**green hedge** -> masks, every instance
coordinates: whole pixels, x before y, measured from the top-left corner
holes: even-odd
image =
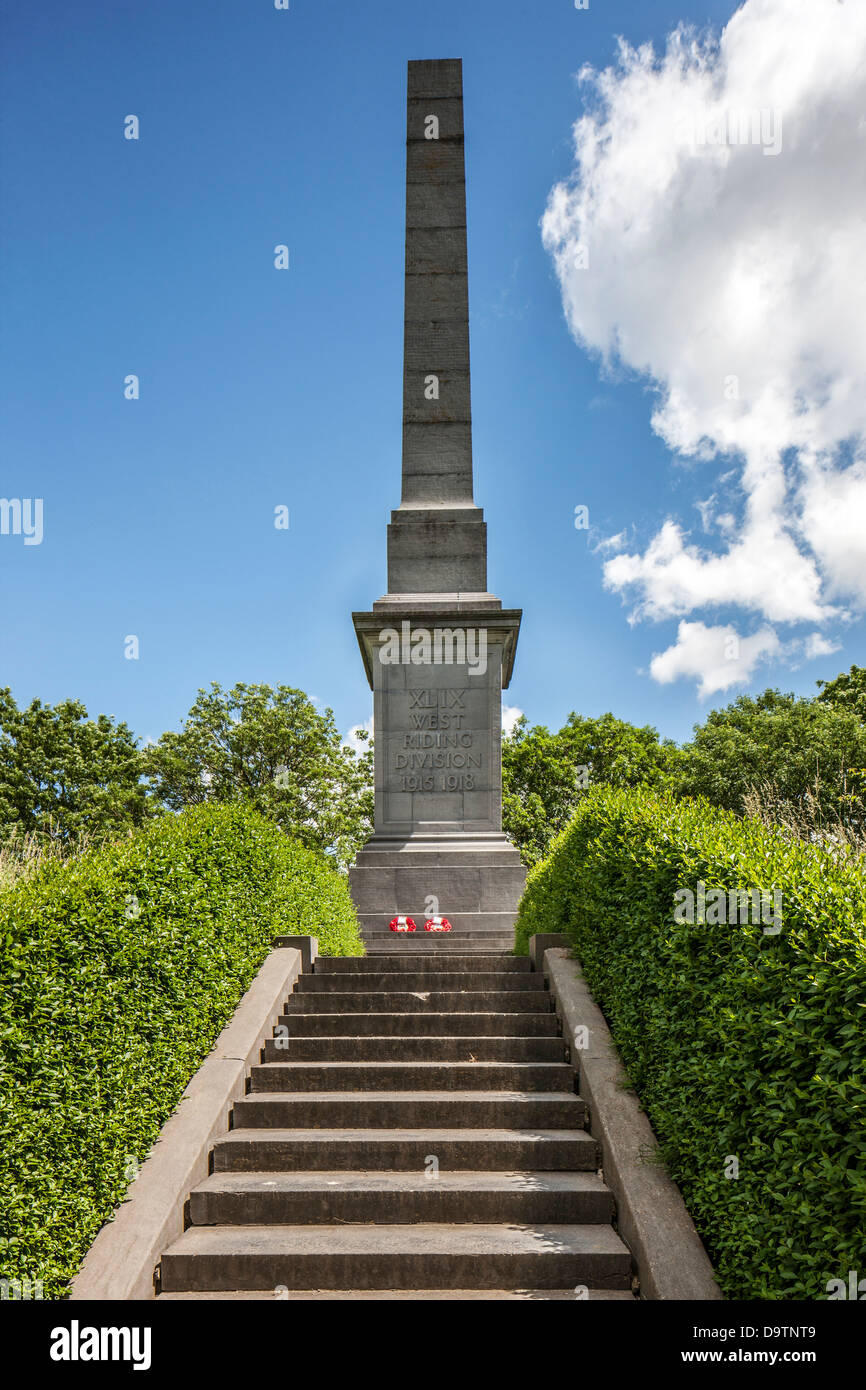
[[[630,1076],[709,1252],[726,1297],[826,1299],[827,1280],[866,1273],[866,888],[862,866],[836,864],[830,854],[696,801],[679,802],[658,794],[599,788],[586,795],[579,812],[529,879],[518,920],[518,950],[525,952],[533,932],[564,931],[575,947],[590,988],[608,1020]],[[674,922],[674,893],[703,881],[709,889],[781,889],[783,921],[779,934],[766,933],[763,925]],[[739,1178],[725,1177],[728,1155],[739,1159]]]
[[[356,919],[344,882],[323,858],[295,844],[271,823],[244,806],[209,806],[162,818],[148,828],[64,865],[49,865],[0,899],[0,1278],[43,1281],[44,1297],[60,1297],[99,1229],[119,1203],[133,1174],[266,957],[276,932],[317,935],[323,955],[363,955]]]

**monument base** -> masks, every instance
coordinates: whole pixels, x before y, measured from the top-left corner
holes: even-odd
[[[388,931],[394,916],[411,915],[419,930],[410,939],[447,949],[446,939],[471,951],[478,945],[500,951],[512,950],[514,921],[527,876],[518,852],[501,830],[501,699],[511,675],[521,615],[519,610],[504,610],[496,597],[483,592],[388,596],[376,603],[372,612],[352,615],[374,699],[375,831],[349,871],[349,885],[367,947],[401,949],[410,938]],[[454,929],[448,936],[423,932],[426,918],[446,916]]]
[[[424,920],[436,915],[447,916],[453,927],[452,939],[464,938],[503,950],[511,950],[517,907],[525,886],[526,872],[518,852],[502,833],[469,835],[422,835],[401,839],[375,834],[359,852],[354,865],[349,871],[349,885],[366,945],[382,947],[390,940],[398,950],[406,939],[390,931],[389,924],[394,915],[411,915],[418,926],[415,938],[430,942],[434,934],[424,932]]]

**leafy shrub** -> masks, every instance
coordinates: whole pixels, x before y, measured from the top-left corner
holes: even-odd
[[[866,1251],[866,888],[862,866],[701,802],[679,802],[664,795],[600,788],[587,795],[572,823],[555,841],[549,859],[532,871],[519,914],[517,949],[525,952],[534,931],[564,931],[579,956],[589,986],[607,1017],[624,1061],[716,1269],[722,1289],[729,1298],[825,1298],[827,1281],[864,1268]],[[759,924],[716,925],[674,921],[674,894],[703,881],[709,889],[780,889],[783,925],[776,936]],[[739,1178],[724,1176],[729,1155],[739,1159]]]
[[[263,962],[277,933],[317,935],[323,955],[362,955],[356,918],[344,883],[322,857],[297,845],[248,806],[205,806],[159,820],[116,844],[87,852],[68,864],[47,864],[0,899],[0,1135],[0,1275],[43,1282],[45,1297],[60,1297],[100,1228],[123,1197],[137,1161],[142,1160]]]

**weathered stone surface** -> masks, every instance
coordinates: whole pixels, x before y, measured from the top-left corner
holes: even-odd
[[[404,421],[423,425],[460,422],[469,423],[471,415],[469,371],[440,367],[437,372],[429,371],[407,371],[404,378]],[[434,388],[430,381],[430,375],[436,375],[435,395],[431,396],[431,392]]]
[[[566,935],[559,933],[537,933],[530,938],[530,959],[532,970],[541,972],[543,968],[544,953],[549,949],[569,947]]]
[[[281,1290],[280,1298],[287,1301],[332,1301],[336,1302],[367,1301],[567,1301],[575,1303],[575,1289],[446,1289],[375,1290]],[[166,1301],[273,1301],[274,1293],[268,1290],[219,1291],[205,1290],[163,1293],[160,1299]],[[619,1302],[634,1305],[636,1301],[631,1291],[588,1288],[581,1301],[604,1302]]]
[[[441,1173],[434,1185],[421,1173],[325,1173],[285,1173],[273,1178],[243,1173],[214,1173],[194,1191],[189,1212],[193,1225],[256,1224],[325,1224],[339,1222],[394,1224],[434,1221],[461,1224],[511,1223],[515,1221],[552,1222],[559,1224],[611,1222],[612,1204],[610,1193],[595,1173],[559,1174]]]
[[[294,1011],[279,1018],[280,1027],[285,1028],[290,1048],[294,1038],[400,1037],[483,1036],[510,1037],[555,1037],[558,1031],[554,1013],[537,1011],[526,1014],[489,1011],[485,1013],[424,1011],[410,1013],[377,1012],[357,1013],[302,1013]],[[410,937],[400,943],[408,947],[416,939]],[[391,951],[396,938],[392,935],[387,943]],[[425,939],[424,948],[429,954],[432,944]]]
[[[360,975],[365,974],[377,974],[382,971],[402,971],[413,968],[405,966],[402,951],[395,946],[390,954],[377,956],[328,958],[321,959],[318,964],[316,974],[320,978],[342,974]],[[500,955],[493,960],[481,958],[475,954],[466,954],[449,962],[449,970],[477,973],[497,972],[500,976],[518,974],[528,975],[531,971],[529,958],[509,955]]]
[[[297,949],[301,955],[301,971],[309,975],[312,971],[318,956],[318,939],[310,936],[279,935],[275,939],[273,944],[275,948],[283,948],[287,947]]]
[[[462,58],[447,59],[411,60],[408,65],[407,98],[409,102],[423,98],[452,98],[460,100],[462,129],[463,80],[462,75]]]
[[[473,505],[471,426],[468,420],[458,421],[431,421],[421,424],[407,421],[404,427],[402,509],[408,509],[431,502],[444,509],[458,499],[466,505]]]
[[[446,141],[440,140],[414,141],[407,144],[407,180],[408,184],[421,183],[427,186],[457,182],[463,183],[465,179],[463,142],[459,140]]]
[[[412,183],[407,190],[407,229],[438,227],[466,227],[466,200],[465,183],[455,181],[436,185]]]
[[[422,1281],[432,1287],[449,1287],[461,1282],[477,1287],[566,1285],[589,1284],[602,1288],[628,1290],[630,1274],[630,1254],[611,1227],[602,1225],[545,1227],[425,1224],[382,1226],[351,1224],[295,1226],[191,1227],[163,1258],[165,1289],[349,1288],[417,1288]]]
[[[406,321],[404,332],[404,362],[406,370],[425,373],[445,370],[465,372],[469,371],[469,338],[466,325],[460,322],[434,319]]]
[[[404,478],[404,501],[408,504],[445,506],[464,485],[467,477],[465,470],[450,472],[437,467],[429,472],[414,474]]]
[[[427,132],[431,129],[427,118],[432,115],[437,118],[439,125],[439,141],[462,140],[464,135],[463,106],[462,97],[421,96],[413,97],[410,89],[407,104],[407,141],[428,141],[430,137]]]
[[[418,275],[433,274],[468,274],[466,237],[464,228],[439,227],[411,230],[407,233],[406,256],[406,273]]]
[[[464,323],[468,322],[468,280],[466,272],[436,274],[407,274],[405,284],[405,314],[407,320],[450,319]]]
[[[415,915],[429,897],[428,889],[432,876],[443,877],[446,870],[449,884],[447,898],[439,903],[441,913],[454,923],[458,919],[464,922],[466,914],[502,914],[512,912],[514,897],[522,893],[525,882],[525,870],[522,866],[512,869],[455,866],[452,856],[450,863],[434,860],[423,868],[383,869],[375,863],[365,868],[369,855],[352,869],[352,895],[359,913],[386,912],[395,901],[406,905],[397,910],[407,915]]]
[[[479,514],[458,516],[447,513],[444,501],[441,510],[424,512],[420,507],[398,513],[388,528],[388,571],[389,591],[394,594],[427,592],[434,595],[463,592],[485,592],[487,577],[486,554],[486,527]],[[422,679],[420,673],[418,684],[423,684],[429,674],[430,687],[443,684],[434,665]],[[413,628],[424,626],[423,615],[419,614]],[[449,629],[462,624],[449,622]]]

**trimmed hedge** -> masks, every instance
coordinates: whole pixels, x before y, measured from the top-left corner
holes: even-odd
[[[363,955],[355,914],[344,882],[321,856],[304,849],[250,808],[237,805],[200,807],[159,821],[113,845],[92,851],[67,864],[49,864],[0,899],[0,1278],[43,1281],[44,1297],[61,1297],[102,1224],[110,1218],[140,1163],[265,959],[276,933],[317,935],[323,955]]]
[[[723,1291],[728,1298],[823,1299],[830,1279],[847,1279],[849,1269],[866,1275],[866,885],[862,865],[837,863],[829,853],[708,805],[645,792],[596,788],[586,795],[572,823],[555,841],[550,856],[531,873],[519,914],[517,950],[525,953],[532,933],[563,931],[573,944],[592,993],[606,1015],[628,1072],[714,1264]],[[782,890],[782,927],[778,935],[766,933],[762,924],[717,925],[674,922],[674,894],[702,882],[711,888]],[[739,1161],[739,1178],[724,1175],[731,1155]]]

